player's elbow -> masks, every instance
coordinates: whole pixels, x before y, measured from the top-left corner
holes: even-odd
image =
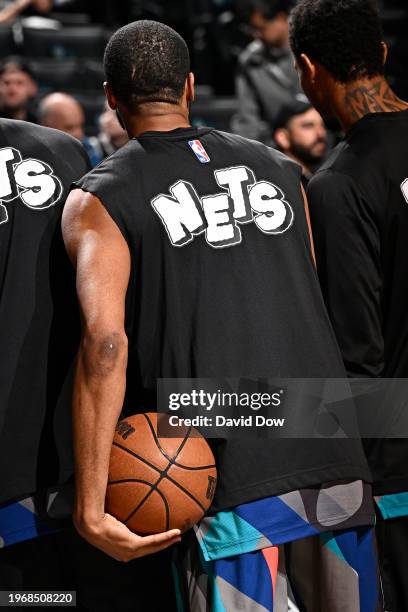
[[[81,349],[82,355],[87,373],[93,377],[106,377],[115,372],[121,371],[125,371],[127,366],[128,346],[128,342],[126,334],[124,330],[100,330],[86,330],[83,335]]]

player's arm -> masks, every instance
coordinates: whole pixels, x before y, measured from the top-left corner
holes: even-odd
[[[125,393],[127,357],[127,339],[124,327],[125,299],[130,273],[130,254],[126,241],[104,207],[96,197],[81,190],[74,190],[70,195],[65,206],[62,225],[65,245],[77,272],[77,289],[82,318],[82,337],[77,362],[73,399],[73,420],[76,481],[76,500],[74,514],[74,522],[80,534],[89,542],[114,558],[125,561],[161,550],[179,540],[180,531],[174,530],[154,536],[140,537],[129,531],[126,526],[104,512],[110,453],[116,424],[122,408]]]
[[[310,217],[309,207],[307,198],[303,185],[301,185],[301,189],[303,197],[306,218],[309,234],[311,254],[316,267],[316,257],[314,243],[312,228]]]
[[[309,185],[307,194],[309,203],[316,251],[318,274],[329,315],[336,334],[348,374],[353,377],[381,376],[384,364],[384,344],[382,331],[381,292],[380,240],[373,213],[357,187],[350,177],[331,171],[317,173]]]

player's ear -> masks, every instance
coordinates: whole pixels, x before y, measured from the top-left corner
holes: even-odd
[[[288,134],[287,130],[284,128],[278,128],[275,132],[273,136],[274,140],[279,148],[280,149],[284,152],[288,150],[290,146]]]
[[[110,86],[108,82],[104,82],[104,84],[103,85],[107,101],[109,106],[112,110],[116,110],[117,108],[117,101],[115,95],[114,95]]]
[[[383,64],[385,65],[387,60],[388,54],[388,46],[385,41],[382,41],[383,55]]]
[[[195,97],[195,79],[194,75],[191,71],[187,76],[185,88],[187,102],[189,103],[194,101]]]
[[[300,61],[302,65],[303,70],[306,74],[310,82],[314,82],[316,79],[317,70],[317,66],[315,62],[307,55],[305,54],[301,54],[300,59]]]

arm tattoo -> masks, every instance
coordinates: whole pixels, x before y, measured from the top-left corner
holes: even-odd
[[[368,85],[361,85],[347,92],[344,100],[346,108],[355,121],[370,113],[400,111],[406,109],[407,105],[396,96],[384,79],[379,79]]]

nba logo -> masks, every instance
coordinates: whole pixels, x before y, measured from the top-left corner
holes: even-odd
[[[210,158],[200,140],[197,139],[195,140],[188,141],[189,146],[190,146],[197,158],[201,163],[206,163],[210,162]]]

